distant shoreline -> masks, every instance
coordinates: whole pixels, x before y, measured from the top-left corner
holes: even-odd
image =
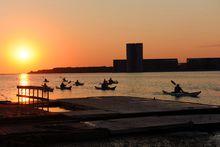
[[[97,67],[59,67],[51,69],[46,69],[34,71],[28,72],[28,74],[48,74],[71,73],[129,73],[129,72],[116,72],[112,66],[99,66]],[[180,69],[178,70],[154,70],[139,72],[137,73],[141,73],[158,72],[197,72],[220,71],[220,70],[188,70],[184,70]]]
[[[32,71],[27,74],[45,74],[62,73],[112,73],[114,72],[114,68],[110,66],[109,67],[107,66],[99,66],[95,67],[59,67],[51,69],[45,69],[36,71]]]

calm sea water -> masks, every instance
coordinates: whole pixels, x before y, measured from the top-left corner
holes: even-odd
[[[52,87],[58,86],[61,82],[63,77],[69,80],[74,81],[79,80],[85,83],[85,86],[81,87],[75,87],[70,91],[61,91],[57,89],[50,95],[51,99],[70,98],[79,98],[99,96],[134,96],[148,98],[153,98],[169,100],[185,101],[190,102],[208,104],[220,105],[220,72],[165,72],[161,73],[101,73],[69,74],[46,74],[30,75],[26,74],[14,75],[0,75],[0,100],[8,100],[15,101],[17,100],[16,95],[17,92],[16,87],[18,85],[41,85],[45,77],[50,81],[48,85]],[[163,95],[162,90],[172,91],[174,87],[169,80],[174,80],[182,86],[185,91],[203,91],[199,98],[192,98],[188,97],[176,98],[171,96]],[[119,82],[115,91],[104,91],[96,90],[93,86],[97,85],[105,79],[107,79],[111,76],[114,80],[118,80]]]

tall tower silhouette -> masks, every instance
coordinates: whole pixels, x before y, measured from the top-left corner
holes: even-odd
[[[130,43],[126,44],[127,61],[127,72],[142,72],[143,70],[143,44],[141,43]]]

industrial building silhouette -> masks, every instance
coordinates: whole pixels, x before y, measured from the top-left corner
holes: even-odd
[[[127,59],[113,60],[113,68],[114,72],[151,72],[180,71],[215,71],[220,70],[220,58],[188,58],[186,63],[179,63],[177,58],[163,59],[143,59],[143,43],[129,43],[127,44],[126,45],[126,53]]]
[[[142,72],[143,70],[143,44],[141,43],[138,43],[134,44],[127,44],[126,46],[127,62],[127,71],[130,72]]]

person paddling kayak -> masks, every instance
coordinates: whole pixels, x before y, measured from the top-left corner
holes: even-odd
[[[114,82],[111,77],[108,81],[109,84],[115,83]]]
[[[75,85],[80,85],[81,84],[78,79],[75,83]]]
[[[201,91],[193,92],[189,92],[183,91],[183,90],[180,86],[180,85],[175,83],[175,82],[171,80],[171,82],[174,86],[175,85],[174,91],[170,92],[163,90],[163,92],[164,94],[174,96],[179,98],[180,97],[186,96],[187,97],[199,97],[197,96],[201,94]]]
[[[68,82],[68,81],[64,76],[63,81],[64,82]]]
[[[177,93],[184,93],[183,89],[181,88],[179,84],[177,84],[174,89],[174,92]]]
[[[61,90],[62,89],[66,88],[66,85],[62,82],[60,85]]]
[[[107,89],[108,87],[108,83],[105,78],[103,82],[101,85],[102,89]]]
[[[46,83],[45,82],[42,86],[42,87],[47,88],[48,87]]]
[[[178,84],[172,80],[171,79],[171,83],[175,86],[173,93],[185,93],[182,88],[181,88],[179,84]]]
[[[50,81],[45,78],[44,81],[46,83]]]
[[[109,86],[110,85],[114,84],[118,84],[118,81],[111,80],[113,79],[111,77],[108,81]]]
[[[83,86],[85,84],[78,81],[80,80],[78,80],[73,84],[76,86]]]

